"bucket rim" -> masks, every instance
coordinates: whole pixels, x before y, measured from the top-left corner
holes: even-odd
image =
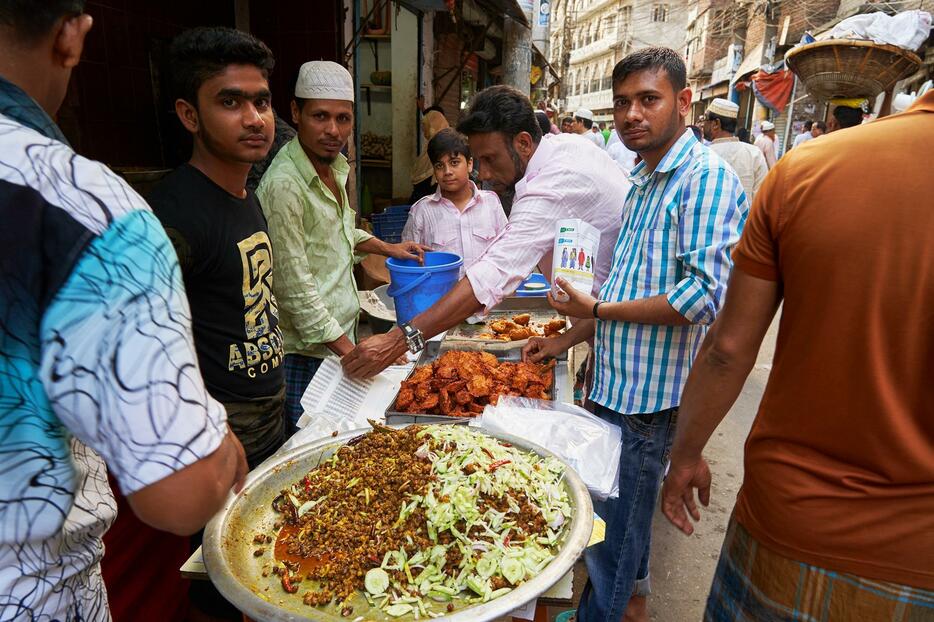
[[[410,260],[400,260],[391,257],[386,259],[386,266],[391,271],[396,271],[406,273],[420,273],[426,271],[437,271],[455,268],[459,268],[463,263],[463,259],[457,255],[453,253],[430,251],[425,253],[427,257],[428,254],[441,255],[446,255],[456,259],[448,263],[429,266],[421,265],[408,266],[397,263],[399,261],[412,261]]]

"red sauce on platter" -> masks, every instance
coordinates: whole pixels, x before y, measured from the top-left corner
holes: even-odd
[[[303,557],[295,555],[289,553],[289,545],[293,538],[297,536],[299,531],[299,527],[294,525],[285,525],[280,530],[275,541],[274,552],[274,556],[277,561],[287,561],[299,564],[299,571],[303,576],[314,570],[322,565],[327,561],[324,556],[312,557]]]

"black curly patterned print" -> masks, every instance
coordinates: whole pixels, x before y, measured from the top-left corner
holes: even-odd
[[[175,254],[161,227],[140,197],[102,165],[77,156],[68,147],[0,114],[0,331],[0,620],[109,620],[107,598],[100,575],[101,537],[115,517],[116,508],[107,480],[107,467],[128,495],[212,453],[226,433],[225,412],[205,391],[193,349],[189,311]]]

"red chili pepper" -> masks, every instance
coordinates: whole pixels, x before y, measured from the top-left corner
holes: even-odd
[[[505,538],[503,544],[504,546],[508,547],[510,543],[511,539],[511,534],[508,534]]]
[[[308,476],[307,475],[302,479],[304,486],[306,492],[311,492],[311,488],[312,488],[310,480]]]
[[[283,588],[285,592],[292,594],[297,592],[299,588],[297,585],[292,585],[290,576],[287,570],[282,574],[281,583]]]
[[[493,472],[500,467],[506,464],[511,463],[511,460],[507,459],[502,459],[492,462],[489,468],[489,472]]]
[[[490,450],[484,447],[485,448],[481,448],[484,453],[486,453],[492,460],[494,457],[494,456]]]

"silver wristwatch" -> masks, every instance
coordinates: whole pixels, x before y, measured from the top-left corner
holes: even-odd
[[[406,342],[407,348],[411,353],[416,354],[426,347],[424,337],[421,331],[408,323],[403,323],[398,326],[403,332]]]

